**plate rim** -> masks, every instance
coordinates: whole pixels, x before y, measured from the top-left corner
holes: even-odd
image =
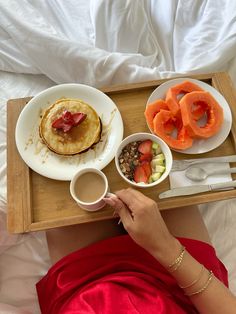
[[[94,87],[85,84],[73,83],[67,83],[55,85],[41,91],[31,98],[21,111],[17,119],[15,130],[14,134],[16,147],[19,154],[22,159],[28,167],[37,173],[47,178],[56,180],[61,181],[69,181],[73,178],[73,174],[64,176],[55,174],[48,174],[47,169],[40,170],[34,166],[33,162],[26,158],[26,154],[24,154],[23,149],[20,145],[20,132],[18,132],[20,129],[20,123],[22,123],[22,119],[29,109],[30,110],[36,103],[39,105],[35,106],[35,110],[37,110],[40,108],[39,99],[41,97],[45,97],[48,93],[50,94],[58,90],[70,88],[85,88],[88,90],[92,90],[96,93],[98,92],[101,96],[106,98],[108,102],[109,102],[117,109],[116,113],[119,125],[119,131],[117,141],[118,139],[119,143],[115,145],[114,149],[109,151],[114,152],[109,155],[109,158],[102,158],[106,160],[99,166],[93,166],[96,168],[101,170],[104,168],[114,159],[115,155],[115,147],[122,141],[124,133],[124,126],[122,117],[119,109],[115,103],[110,97],[100,90]],[[46,108],[46,105],[41,107]],[[116,133],[113,129],[113,133]],[[111,133],[107,136],[109,137]]]

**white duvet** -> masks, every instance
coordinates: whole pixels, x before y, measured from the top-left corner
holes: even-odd
[[[31,96],[52,85],[68,82],[83,83],[97,87],[143,81],[175,76],[182,73],[203,73],[221,71],[228,71],[236,84],[236,1],[218,0],[121,0],[117,1],[103,0],[71,0],[67,1],[57,0],[0,0],[0,205],[0,313],[40,313],[34,285],[47,270],[50,265],[44,232],[21,235],[9,235],[6,230],[6,101],[10,98]],[[235,199],[201,206],[203,216],[218,254],[228,268],[231,290],[236,294],[235,270],[236,250],[236,212]]]

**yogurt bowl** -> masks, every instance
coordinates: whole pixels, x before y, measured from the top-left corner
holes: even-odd
[[[120,143],[115,156],[115,162],[117,170],[121,177],[128,183],[136,187],[146,188],[156,186],[167,178],[171,170],[173,161],[172,154],[167,144],[160,138],[153,134],[147,133],[136,133],[127,137]]]

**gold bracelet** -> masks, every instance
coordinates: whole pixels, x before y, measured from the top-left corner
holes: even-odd
[[[203,271],[204,270],[204,266],[202,265],[201,264],[201,269],[199,274],[197,278],[192,282],[188,285],[187,286],[183,286],[179,285],[180,288],[182,289],[186,289],[191,287],[197,283],[200,279]]]
[[[170,269],[169,272],[171,272],[171,273],[177,270],[180,266],[182,262],[184,255],[186,251],[185,247],[183,246],[182,246],[180,255],[176,258],[174,262],[169,265],[168,268]]]
[[[213,272],[211,271],[209,271],[209,275],[207,281],[204,286],[200,289],[194,292],[190,293],[189,294],[185,293],[186,296],[191,296],[199,294],[203,292],[209,285],[213,278]]]

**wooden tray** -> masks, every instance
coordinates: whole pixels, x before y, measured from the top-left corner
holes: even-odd
[[[15,143],[15,124],[22,109],[30,99],[30,98],[17,99],[9,100],[7,106],[7,179],[8,197],[7,201],[8,205],[8,231],[14,233],[19,233],[46,229],[112,218],[113,210],[107,206],[103,209],[97,212],[87,212],[77,206],[69,194],[69,182],[52,180],[42,176],[31,170],[23,161],[18,153]],[[124,137],[136,132],[149,132],[143,115],[146,102],[152,91],[159,85],[168,80],[157,80],[142,83],[117,86],[102,89],[117,105],[121,113],[124,124]],[[230,135],[220,147],[208,153],[200,155],[204,157],[230,155],[235,154],[236,148],[236,98],[232,83],[229,77],[226,73],[213,73],[201,75],[190,76],[210,84],[218,90],[226,99],[231,107],[234,122],[231,131]],[[168,178],[157,187],[142,190],[143,193],[157,201],[158,205],[161,210],[194,204],[204,203],[208,202],[236,197],[236,189],[225,191],[205,193],[186,197],[186,196],[160,200],[158,194],[170,188]],[[127,187],[127,184],[121,178],[116,170],[114,160],[102,171],[107,175],[111,191],[115,191],[119,189]],[[194,158],[199,156],[181,154],[173,152],[173,159]]]

